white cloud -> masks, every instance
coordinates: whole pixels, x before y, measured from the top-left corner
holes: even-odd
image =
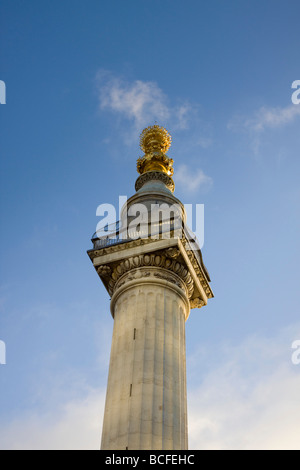
[[[300,116],[300,105],[290,105],[286,107],[262,107],[254,113],[252,117],[248,117],[240,115],[236,116],[228,122],[227,127],[229,130],[248,133],[249,138],[250,148],[252,149],[253,155],[260,158],[263,151],[270,138],[266,131],[282,130],[286,126],[296,121]],[[277,153],[277,162],[282,159],[275,148],[275,153]]]
[[[3,429],[0,429],[0,449],[19,450],[79,450],[83,449],[90,450],[95,450],[100,449],[101,432],[105,391],[100,389],[96,389],[89,392],[84,398],[71,401],[60,408],[47,413],[34,412],[23,416],[13,421]]]
[[[267,128],[276,128],[281,127],[291,122],[298,116],[300,116],[300,106],[292,105],[284,108],[270,108],[262,107],[254,118],[249,120],[245,122],[246,127],[248,127],[256,131],[261,131]]]
[[[189,125],[190,118],[195,114],[195,110],[189,103],[185,103],[175,107],[174,108],[170,113],[172,116],[174,120],[173,127],[174,130],[178,129],[179,130],[183,130],[188,129]]]
[[[276,107],[262,107],[256,112],[254,116],[250,118],[246,118],[241,116],[236,117],[228,123],[228,129],[235,130],[241,127],[257,132],[263,131],[267,129],[273,129],[282,127],[289,123],[293,122],[300,114],[300,106],[295,105],[291,105],[284,108]]]
[[[130,82],[114,76],[109,71],[101,71],[97,73],[97,78],[99,93],[99,105],[101,110],[106,110],[115,113],[121,117],[131,121],[134,125],[135,131],[152,124],[156,121],[161,125],[168,125],[174,130],[180,130],[187,129],[191,118],[195,110],[193,106],[187,102],[177,105],[171,105],[167,96],[159,87],[156,82],[150,81],[135,80]]]
[[[277,337],[269,338],[255,336],[245,339],[237,346],[214,345],[214,351],[209,351],[203,346],[191,356],[187,358],[188,375],[192,377],[188,386],[189,422],[189,448],[194,449],[300,449],[299,429],[300,417],[300,366],[293,366],[291,359],[293,351],[291,347],[294,340],[300,339],[300,325],[298,324],[280,332]],[[1,422],[0,437],[0,449],[99,449],[105,396],[105,388],[88,389],[82,398],[69,400],[65,405],[59,407],[54,404],[45,414],[37,410],[23,415],[8,424]],[[219,362],[211,358],[212,354]],[[192,383],[197,376],[197,383]]]
[[[202,384],[188,394],[189,402],[189,413],[190,449],[300,449],[299,429],[300,417],[300,407],[299,403],[300,389],[300,367],[292,366],[291,361],[291,337],[284,331],[280,337],[271,339],[254,337],[244,341],[240,346],[228,348],[218,352],[218,357],[223,358],[220,362],[219,366],[206,375]],[[293,331],[300,333],[299,326]],[[197,363],[201,365],[201,358],[198,357]]]
[[[164,121],[169,117],[170,113],[169,109],[166,103],[167,99],[160,88],[153,82],[145,82],[138,80],[131,83],[124,82],[121,79],[101,74],[99,82],[99,92],[100,108],[104,110],[109,110],[120,114],[129,119],[133,120],[137,127],[141,127],[155,119]]]
[[[189,192],[195,192],[201,189],[206,190],[210,188],[213,182],[212,178],[208,176],[204,173],[202,169],[196,169],[190,168],[186,165],[182,163],[176,170],[174,174],[174,179],[176,184],[177,184]]]

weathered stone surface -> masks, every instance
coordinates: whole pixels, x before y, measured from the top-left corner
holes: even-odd
[[[114,326],[102,439],[102,449],[114,450],[135,449],[165,449],[174,450],[187,449],[186,371],[185,356],[185,320],[189,312],[189,300],[181,288],[158,277],[154,283],[149,277],[141,277],[141,285],[121,286],[112,299],[112,305],[114,316]],[[160,267],[155,271],[160,275]]]

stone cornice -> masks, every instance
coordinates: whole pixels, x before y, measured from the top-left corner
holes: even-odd
[[[185,238],[185,236],[182,237],[181,243],[192,265],[204,291],[208,299],[214,297],[214,295],[211,288],[209,284],[209,282],[203,268],[198,262],[194,253],[193,250],[186,249],[187,242]]]
[[[95,267],[102,264],[110,263],[117,260],[131,256],[136,253],[136,248],[139,247],[139,252],[141,254],[162,249],[166,249],[170,247],[175,247],[178,245],[177,238],[161,239],[149,238],[143,239],[131,240],[127,242],[123,241],[123,242],[116,245],[110,246],[97,250],[90,250],[88,253]]]

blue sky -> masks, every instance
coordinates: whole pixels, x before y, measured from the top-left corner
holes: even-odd
[[[205,203],[205,242],[202,255],[211,276],[215,298],[202,310],[193,310],[186,325],[190,448],[299,448],[300,394],[300,366],[291,364],[292,342],[300,338],[299,302],[300,106],[291,102],[293,80],[300,80],[299,41],[299,1],[193,1],[170,0],[136,1],[16,1],[3,0],[0,9],[0,77],[7,85],[7,104],[0,107],[1,140],[0,231],[0,339],[6,343],[7,365],[0,365],[0,448],[99,448],[112,327],[108,298],[85,251],[91,248],[90,238],[97,226],[96,207],[103,203],[117,204],[119,195],[132,196],[136,177],[136,160],[140,155],[139,132],[156,121],[168,129],[174,141],[168,155],[174,159],[176,194],[184,203]]]

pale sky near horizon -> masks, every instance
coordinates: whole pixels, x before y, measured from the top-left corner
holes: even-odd
[[[167,0],[137,1],[27,0],[2,0],[0,8],[0,79],[6,83],[6,105],[0,105],[0,214],[0,341],[6,342],[6,365],[0,365],[0,449],[99,448],[113,322],[109,310],[109,298],[86,254],[97,226],[96,208],[103,203],[117,204],[120,195],[133,195],[141,130],[156,121],[167,128],[173,140],[169,154],[174,160],[175,195],[186,204],[205,204],[205,243],[202,251],[215,296],[204,309],[192,311],[186,326],[190,449],[300,449],[300,365],[292,364],[293,342],[300,339],[299,291],[300,167],[300,104],[292,104],[292,82],[300,80],[299,29],[300,5],[298,1],[259,0],[197,1]]]

